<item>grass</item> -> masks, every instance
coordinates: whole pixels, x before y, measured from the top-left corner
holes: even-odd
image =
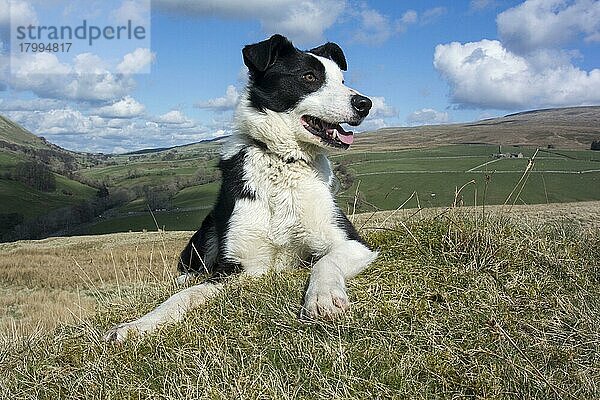
[[[53,330],[59,322],[73,322],[95,310],[100,298],[117,292],[119,285],[130,286],[148,281],[165,282],[174,271],[171,267],[179,250],[189,238],[189,233],[184,232],[170,233],[171,248],[165,249],[161,234],[156,232],[130,234],[126,233],[103,236],[90,236],[66,238],[52,238],[35,241],[24,241],[0,244],[0,311],[0,330],[7,341],[22,334],[35,335],[38,331],[47,332]],[[167,263],[169,268],[163,268]]]
[[[117,232],[132,232],[151,231],[156,230],[157,223],[161,229],[169,231],[194,230],[199,228],[205,216],[210,212],[210,208],[187,211],[164,211],[154,212],[153,215],[149,212],[138,215],[127,216],[112,218],[96,222],[89,226],[85,226],[81,228],[82,233],[90,235],[106,234]]]
[[[342,208],[354,207],[354,198],[357,190],[363,194],[356,207],[359,212],[394,209],[412,195],[416,187],[418,191],[410,207],[438,207],[453,203],[456,189],[473,180],[474,184],[468,186],[463,193],[462,200],[465,205],[492,204],[503,204],[528,165],[528,160],[535,152],[534,148],[502,146],[503,152],[524,153],[524,158],[494,160],[489,155],[498,151],[498,146],[480,145],[457,145],[426,149],[417,149],[386,153],[371,152],[342,154],[333,158],[339,162],[345,162],[355,176],[355,183],[347,190],[337,195]],[[516,204],[543,204],[561,202],[600,200],[600,162],[598,152],[588,151],[557,150],[561,155],[541,152],[536,156],[535,165],[524,189],[516,200]]]
[[[97,189],[88,186],[69,179],[61,175],[55,174],[56,182],[56,189],[52,192],[43,192],[32,188],[22,183],[0,178],[0,201],[5,212],[16,212],[22,214],[27,218],[45,214],[49,211],[55,209],[79,203],[93,197],[96,193]]]
[[[484,204],[503,204],[526,167],[528,160],[537,150],[530,147],[502,146],[502,152],[523,153],[525,158],[494,160],[489,155],[498,151],[498,146],[488,145],[449,145],[430,148],[410,149],[384,152],[372,151],[360,151],[338,152],[331,157],[334,162],[343,162],[354,174],[356,182],[348,189],[338,194],[337,199],[343,209],[351,213],[354,208],[354,200],[358,188],[359,200],[356,204],[356,212],[368,212],[376,210],[393,210],[411,196],[416,187],[419,191],[405,207],[442,207],[453,203],[456,188],[474,180],[462,193],[462,203],[466,205]],[[600,200],[600,171],[583,173],[577,172],[600,170],[600,153],[591,151],[579,150],[548,150],[555,153],[541,151],[536,157],[536,163],[524,189],[516,200],[516,204],[543,204],[565,202]],[[220,183],[215,182],[181,189],[173,199],[174,210],[159,213],[160,217],[159,225],[167,230],[195,230],[206,213],[204,209],[214,204]],[[95,177],[112,176],[119,185],[174,180],[183,171],[187,172],[195,159],[189,158],[178,168],[178,162],[150,161],[135,161],[128,165],[124,164],[90,169],[87,173]],[[103,233],[151,230],[155,225],[143,199],[137,199],[120,208],[115,219],[101,220],[80,232]],[[130,169],[137,171],[134,178],[126,179]],[[209,170],[215,167],[211,161],[208,165]]]
[[[44,278],[22,272],[19,265],[0,267],[0,273],[13,270],[12,285],[61,281],[52,277],[68,266],[86,271],[81,282],[71,276],[70,282],[97,300],[97,310],[78,322],[61,324],[55,331],[10,338],[1,357],[0,398],[155,398],[166,399],[189,398],[356,398],[383,398],[588,399],[600,397],[600,253],[599,230],[583,231],[565,222],[532,225],[499,216],[453,209],[441,214],[431,213],[400,219],[401,225],[376,223],[366,236],[369,243],[382,251],[373,265],[349,283],[353,311],[338,321],[303,323],[296,319],[309,271],[292,270],[231,284],[205,307],[189,313],[182,323],[160,329],[156,334],[118,346],[103,343],[100,336],[112,324],[137,317],[154,307],[175,290],[169,280],[177,252],[187,237],[185,233],[124,234],[94,238],[64,238],[46,242],[3,245],[0,251],[16,260],[37,249],[39,257],[57,256]]]

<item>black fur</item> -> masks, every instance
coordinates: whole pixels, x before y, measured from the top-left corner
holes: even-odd
[[[250,81],[248,87],[249,98],[253,107],[260,111],[268,109],[277,112],[284,112],[292,109],[309,94],[318,91],[326,81],[325,66],[309,53],[331,59],[343,70],[347,70],[347,63],[343,52],[337,44],[330,42],[306,52],[298,50],[288,39],[280,35],[274,35],[267,40],[243,47],[244,64],[248,67]],[[222,173],[222,181],[219,195],[212,211],[204,220],[199,230],[194,234],[181,254],[178,267],[182,273],[190,272],[207,273],[212,275],[212,280],[219,280],[233,273],[241,272],[241,265],[223,257],[227,238],[228,225],[236,201],[240,199],[255,200],[256,194],[247,187],[243,168],[247,149],[243,149],[231,158],[219,160],[219,168]],[[341,210],[336,209],[336,223],[345,233],[348,239],[357,241],[366,245],[353,226]],[[265,150],[266,144],[256,141],[252,145]],[[312,75],[316,79],[305,79],[308,74]],[[206,257],[209,252],[215,257]],[[290,163],[297,160],[285,160]]]
[[[243,49],[244,61],[249,70],[250,83],[248,87],[250,101],[253,107],[261,111],[267,109],[277,112],[283,112],[291,110],[307,95],[316,91],[325,83],[325,68],[321,62],[309,54],[297,49],[286,39],[280,35],[275,35],[268,40],[247,46]],[[304,78],[309,73],[313,74],[316,79],[311,82]]]
[[[340,209],[336,207],[335,213],[336,211],[335,219],[337,226],[345,232],[347,239],[356,241],[364,245],[369,248],[366,242],[362,239],[353,225],[346,216]]]
[[[243,48],[242,53],[245,65],[248,67],[251,73],[264,72],[280,57],[296,51],[296,49],[288,39],[281,35],[277,34],[268,39],[251,45],[247,45]]]
[[[328,43],[312,49],[309,52],[318,56],[330,59],[335,62],[342,71],[347,71],[347,64],[345,56],[341,48],[336,43],[328,42]]]
[[[205,258],[209,241],[211,239],[210,235],[215,235],[215,221],[212,211],[204,219],[200,228],[191,238],[181,254],[179,260],[178,269],[181,273],[196,272],[203,272],[210,273],[209,268],[212,268],[212,265],[205,265]]]
[[[247,149],[243,149],[230,159],[221,159],[219,165],[222,175],[222,182],[218,197],[213,209],[203,222],[199,230],[194,234],[181,254],[178,268],[182,272],[196,272],[201,273],[206,272],[213,275],[213,281],[241,271],[241,265],[223,257],[226,240],[226,233],[229,221],[236,201],[240,199],[255,200],[255,193],[247,188],[243,167]],[[206,263],[207,244],[210,239],[215,239],[218,247],[218,254],[213,263]],[[211,238],[210,234],[216,236]]]

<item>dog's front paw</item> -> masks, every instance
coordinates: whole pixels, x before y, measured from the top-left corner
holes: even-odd
[[[349,309],[350,303],[345,288],[338,285],[324,285],[324,286],[313,288],[309,287],[305,296],[305,302],[300,314],[301,319],[315,319],[317,318],[332,319],[336,318]]]
[[[123,323],[116,325],[107,331],[104,336],[104,340],[108,342],[114,342],[119,343],[125,341],[130,335],[135,334],[141,336],[151,330],[147,325],[138,321],[132,321],[134,322]]]

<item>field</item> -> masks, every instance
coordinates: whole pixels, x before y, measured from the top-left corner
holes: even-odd
[[[49,192],[43,192],[36,190],[21,183],[0,178],[0,200],[4,209],[11,212],[17,212],[23,215],[27,218],[43,214],[51,210],[68,206],[93,197],[96,193],[97,189],[93,188],[72,180],[68,179],[61,175],[55,174],[56,180],[56,190]]]
[[[340,320],[305,323],[297,319],[308,270],[292,270],[230,284],[221,295],[186,317],[183,322],[163,329],[142,340],[134,339],[118,347],[102,342],[102,333],[114,323],[140,316],[176,290],[172,283],[177,254],[191,232],[149,232],[61,238],[0,244],[0,277],[3,302],[0,317],[1,358],[0,397],[19,399],[58,398],[88,399],[105,398],[287,398],[349,398],[464,398],[591,399],[600,397],[600,280],[597,267],[600,263],[600,202],[529,206],[408,210],[351,216],[372,246],[382,251],[377,262],[350,283],[352,312]]]
[[[517,185],[536,149],[528,147],[502,146],[502,152],[523,154],[523,158],[491,158],[492,153],[498,153],[498,146],[486,145],[455,145],[424,148],[381,151],[363,151],[358,138],[358,150],[353,149],[332,155],[334,165],[344,164],[355,180],[350,187],[337,193],[338,204],[347,212],[365,212],[395,209],[406,201],[405,208],[441,207],[453,204],[456,190],[466,184],[458,200],[464,205],[503,204]],[[551,203],[600,200],[600,153],[587,150],[548,150],[537,152],[531,173],[509,200],[509,204],[547,204]],[[174,196],[171,210],[154,212],[156,223],[149,211],[145,201],[138,199],[122,207],[110,219],[104,218],[76,232],[91,234],[151,230],[157,226],[167,230],[195,230],[215,200],[219,183],[213,183],[184,188]],[[87,170],[87,176],[104,176],[117,185],[131,185],[143,182],[166,182],[193,175],[194,157],[182,163],[160,162],[127,163]],[[207,171],[215,168],[215,160],[205,162]]]
[[[456,145],[428,149],[406,150],[394,152],[380,152],[352,153],[334,158],[336,162],[345,163],[355,176],[355,182],[349,190],[339,194],[337,198],[345,200],[346,210],[350,204],[354,207],[354,198],[357,190],[363,194],[358,203],[358,211],[370,211],[376,209],[395,209],[415,192],[415,197],[406,205],[412,207],[437,207],[452,204],[455,198],[455,191],[470,182],[461,193],[460,199],[464,205],[491,204],[503,204],[522,177],[536,149],[506,146],[501,149],[505,153],[523,154],[523,158],[491,158],[492,153],[498,153],[498,147],[486,145]],[[592,151],[554,151],[553,153],[541,152],[535,157],[532,171],[519,195],[509,199],[509,203],[524,204],[541,204],[564,202],[596,200],[600,199],[600,154]]]
[[[587,150],[600,133],[600,107],[576,107],[525,112],[468,123],[414,127],[386,128],[357,135],[352,148],[345,152],[334,152],[332,162],[343,171],[334,186],[338,203],[347,212],[368,212],[406,207],[442,207],[455,203],[464,205],[487,204],[549,204],[559,202],[600,200],[600,153]],[[0,177],[0,199],[5,217],[13,223],[24,216],[25,226],[14,235],[5,234],[5,240],[17,237],[44,237],[50,234],[72,235],[154,230],[157,226],[167,230],[194,230],[216,198],[219,175],[216,166],[223,139],[164,149],[152,149],[119,155],[74,153],[60,148],[31,133],[0,115],[0,168],[5,174]],[[58,174],[59,187],[54,193],[44,193],[10,181],[7,174],[20,162],[41,162]],[[70,206],[76,211],[63,219],[51,217],[56,226],[45,225],[43,216],[50,210]],[[503,153],[523,153],[523,158],[492,158],[501,143]],[[77,220],[77,209],[84,200],[84,210],[93,205],[94,213]],[[99,202],[95,195],[103,185],[111,196]],[[523,176],[536,149],[540,149],[529,172]]]

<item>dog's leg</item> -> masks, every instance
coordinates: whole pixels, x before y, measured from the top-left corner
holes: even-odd
[[[217,295],[224,286],[220,283],[203,282],[204,283],[187,288],[173,295],[155,309],[142,317],[132,322],[122,323],[115,326],[108,331],[105,336],[105,341],[120,342],[124,341],[131,332],[137,332],[140,336],[151,332],[162,325],[174,323],[179,321],[184,317],[185,313],[191,309],[201,305],[211,298]]]
[[[178,265],[178,269],[181,274],[176,280],[176,283],[181,286],[185,285],[191,280],[199,275],[212,273],[214,265],[218,257],[218,242],[213,214],[211,211],[205,218],[199,230],[193,235],[180,255]]]
[[[347,294],[346,281],[357,275],[376,258],[378,253],[370,250],[367,246],[355,240],[348,240],[332,245],[332,250],[315,263],[312,269],[308,287],[305,296],[301,317],[310,319],[319,317],[332,318],[347,310],[350,305]]]

